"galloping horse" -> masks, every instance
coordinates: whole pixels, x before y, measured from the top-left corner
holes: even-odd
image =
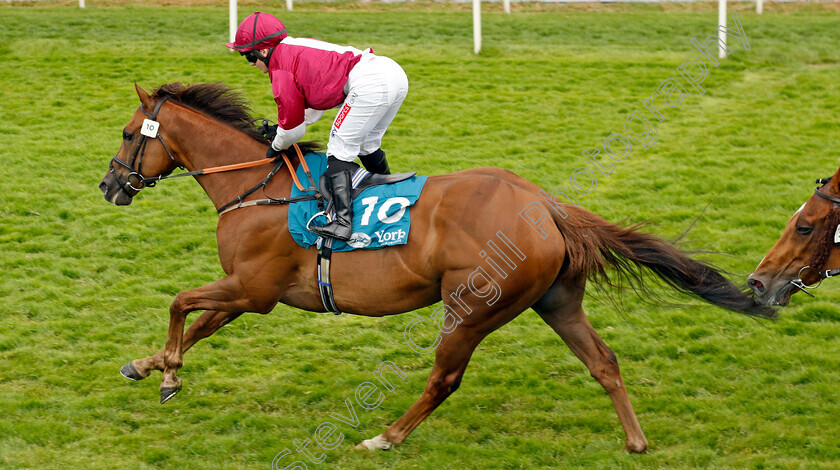
[[[649,269],[673,288],[724,308],[754,316],[773,317],[775,310],[762,306],[707,265],[689,258],[665,241],[631,228],[618,227],[583,209],[548,199],[538,186],[504,169],[478,168],[428,178],[419,201],[410,209],[412,234],[405,245],[377,250],[360,250],[333,254],[332,280],[337,304],[346,313],[378,317],[406,312],[443,301],[447,331],[439,336],[434,365],[422,396],[382,434],[359,444],[372,450],[398,445],[458,387],[474,349],[487,335],[532,307],[571,349],[610,396],[626,435],[625,451],[644,452],[648,444],[632,408],[615,356],[589,324],[581,305],[587,279],[609,283],[608,267],[636,286],[645,280],[643,268]],[[242,98],[221,84],[163,85],[150,95],[135,84],[141,105],[123,130],[123,141],[100,185],[107,201],[126,206],[139,191],[183,166],[201,185],[218,211],[234,201],[249,200],[261,195],[248,192],[263,182],[265,194],[288,195],[293,182],[291,173],[280,171],[270,180],[265,166],[246,166],[263,159],[268,142],[259,134]],[[316,283],[315,250],[299,247],[288,233],[288,205],[255,205],[226,212],[218,218],[217,237],[220,262],[227,276],[205,286],[179,293],[172,302],[165,349],[151,356],[130,362],[120,372],[134,380],[144,379],[154,370],[162,370],[161,403],[179,391],[182,384],[177,376],[186,350],[245,312],[268,313],[280,302],[306,311],[324,312]],[[506,239],[509,258],[492,249],[496,239]],[[205,311],[183,332],[188,313],[199,310]],[[292,166],[299,159],[291,154]]]
[[[794,293],[801,291],[813,296],[808,290],[816,288],[825,278],[840,275],[840,233],[840,168],[832,177],[817,180],[818,187],[813,194],[790,219],[781,236],[748,279],[748,285],[756,293],[756,300],[765,305],[787,305]]]

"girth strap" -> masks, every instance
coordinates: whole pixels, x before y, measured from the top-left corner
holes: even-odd
[[[334,295],[330,277],[330,269],[333,240],[335,239],[329,238],[325,240],[321,238],[318,244],[317,271],[317,279],[320,296],[325,309],[337,315],[342,313],[337,306]]]
[[[317,278],[319,291],[323,306],[326,310],[338,315],[342,313],[336,304],[332,285],[330,275],[332,248],[335,239],[329,238],[319,237],[316,243],[318,249],[317,264]],[[361,168],[359,168],[354,174],[352,178],[351,190],[357,190],[359,186],[371,173]],[[330,212],[332,208],[332,200],[325,208],[321,207],[322,211]],[[309,168],[304,168],[307,173]]]

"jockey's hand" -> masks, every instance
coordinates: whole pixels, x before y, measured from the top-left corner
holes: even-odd
[[[267,140],[272,141],[275,139],[277,133],[278,125],[267,125],[266,127],[265,125],[265,130],[264,134]]]
[[[269,145],[268,148],[266,155],[266,158],[272,159],[276,159],[280,157],[282,152],[283,151],[275,150],[272,145]]]
[[[276,136],[278,125],[269,125],[268,120],[263,120],[261,125],[257,129],[260,134],[266,137],[266,140],[273,141]]]

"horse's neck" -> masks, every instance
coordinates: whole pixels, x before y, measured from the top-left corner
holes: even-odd
[[[189,115],[182,124],[185,131],[180,139],[180,149],[184,156],[184,165],[189,171],[193,171],[240,163],[264,160],[266,147],[250,137],[202,114],[199,119]],[[245,169],[233,170],[197,176],[195,177],[217,209],[230,202],[261,182],[269,173],[274,165],[268,164]],[[272,183],[272,187],[285,186],[280,181],[283,175],[279,174]]]

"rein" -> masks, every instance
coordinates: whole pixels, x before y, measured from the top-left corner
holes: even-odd
[[[277,159],[274,167],[264,180],[217,210],[219,216],[236,209],[256,205],[265,205],[288,204],[309,200],[317,200],[319,207],[324,206],[324,199],[318,190],[304,157],[298,145],[292,144],[311,186],[307,188],[303,188],[289,159],[285,152],[281,153],[283,160]],[[275,198],[268,196],[264,189],[284,163],[298,189],[303,192],[314,191],[316,194],[299,196],[292,198]],[[276,160],[267,158],[260,161],[229,165],[202,170],[196,170],[207,174],[246,168],[274,162]],[[267,199],[245,202],[244,199],[261,188]],[[181,176],[186,174],[174,175]]]
[[[292,144],[310,184],[310,188],[303,188],[290,161],[289,157],[285,152],[281,153],[283,159],[274,159],[266,158],[262,160],[225,165],[175,174],[162,174],[155,177],[146,177],[140,172],[148,138],[159,140],[170,158],[179,168],[185,168],[174,157],[159,132],[159,124],[156,119],[163,103],[171,97],[165,95],[156,105],[152,113],[148,113],[141,104],[140,108],[149,119],[145,120],[141,129],[141,137],[133,151],[130,161],[127,163],[114,156],[109,165],[111,173],[115,173],[114,162],[130,171],[125,182],[120,185],[120,189],[131,198],[145,187],[154,187],[158,181],[179,177],[206,175],[249,168],[274,163],[274,167],[261,182],[218,209],[216,213],[220,215],[242,207],[261,205],[289,204],[301,201],[316,200],[321,208],[324,204],[324,198],[320,193],[300,149],[297,144]],[[265,194],[265,188],[284,164],[284,162],[298,190],[303,192],[314,191],[314,194],[289,198],[274,198]],[[243,200],[261,188],[267,199],[245,202]],[[131,183],[131,176],[137,177],[139,188],[135,187]],[[126,187],[134,191],[133,195]],[[135,161],[137,165],[135,170]]]
[[[824,279],[840,275],[840,269],[821,270],[827,259],[826,253],[830,250],[831,239],[825,238],[818,247],[810,264],[801,268],[798,274],[798,278],[789,282],[811,297],[816,297],[809,291],[819,287]],[[838,223],[833,238],[834,244],[840,247],[840,220],[835,220],[840,218],[837,206],[833,206],[826,220],[830,220]],[[802,272],[813,272],[820,279],[816,284],[810,286],[806,285],[802,279]],[[822,192],[818,186],[815,190],[815,194],[829,201],[840,204],[840,198],[831,196]],[[824,185],[829,182],[831,178],[816,179],[817,184]]]

